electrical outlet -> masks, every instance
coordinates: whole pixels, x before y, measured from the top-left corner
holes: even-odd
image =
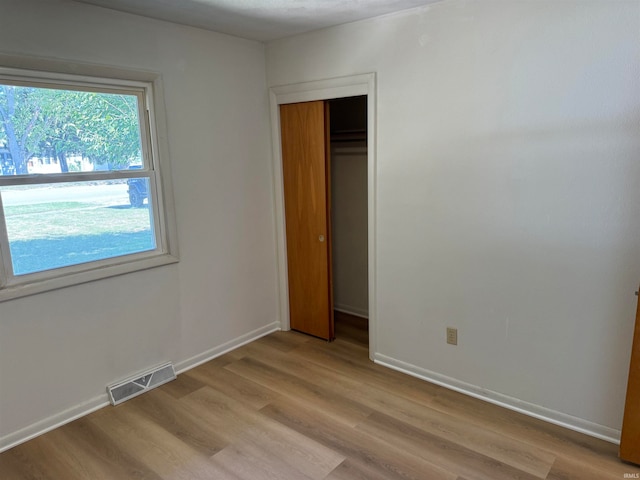
[[[447,343],[453,345],[457,345],[457,329],[448,327],[447,330]]]

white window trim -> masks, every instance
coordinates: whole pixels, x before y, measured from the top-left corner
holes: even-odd
[[[166,143],[166,126],[161,77],[155,73],[29,57],[15,57],[0,54],[0,74],[4,81],[50,84],[95,88],[101,91],[112,90],[127,92],[133,91],[143,95],[144,105],[140,109],[141,136],[145,168],[138,172],[103,172],[99,174],[91,172],[52,174],[45,179],[25,176],[20,176],[19,183],[24,184],[102,180],[138,176],[151,178],[150,192],[155,188],[156,196],[150,195],[149,200],[157,248],[153,250],[19,276],[12,276],[4,215],[0,215],[0,302],[12,299],[178,262],[177,234],[168,150]],[[0,185],[15,184],[16,178],[8,180],[0,177]]]

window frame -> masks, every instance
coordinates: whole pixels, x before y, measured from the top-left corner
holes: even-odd
[[[166,138],[163,106],[162,87],[159,75],[146,72],[128,71],[106,67],[50,62],[51,71],[46,71],[16,68],[10,64],[19,63],[21,68],[30,63],[29,59],[0,56],[0,83],[10,85],[57,88],[134,95],[138,98],[138,112],[141,142],[142,169],[0,176],[0,187],[137,178],[149,178],[148,208],[156,245],[155,249],[20,275],[14,275],[1,195],[0,200],[0,302],[11,299],[177,262],[177,236],[169,167],[166,145],[162,139]]]

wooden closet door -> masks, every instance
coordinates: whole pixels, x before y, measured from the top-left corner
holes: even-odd
[[[625,461],[640,464],[640,300],[637,309],[634,336],[630,364],[622,432],[620,448],[620,458]]]
[[[281,105],[280,110],[287,253],[290,318],[291,328],[312,335],[329,340],[334,337],[331,285],[330,230],[328,210],[329,206],[328,184],[327,115],[323,101]]]

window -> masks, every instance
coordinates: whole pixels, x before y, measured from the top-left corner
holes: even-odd
[[[153,110],[153,82],[118,80],[0,69],[0,300],[177,261],[173,253],[175,242],[170,242],[167,197],[163,192],[155,129]]]

